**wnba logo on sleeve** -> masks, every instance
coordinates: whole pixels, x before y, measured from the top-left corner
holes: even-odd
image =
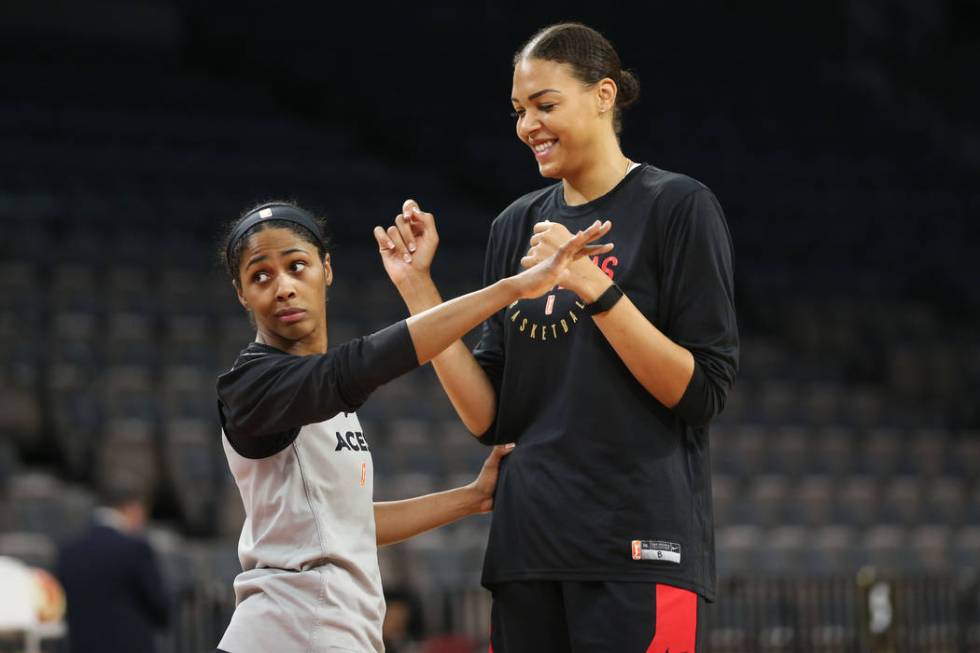
[[[667,562],[676,564],[680,564],[681,560],[681,545],[672,542],[645,540],[633,540],[631,543],[631,549],[632,559],[638,561],[642,560],[646,561]]]

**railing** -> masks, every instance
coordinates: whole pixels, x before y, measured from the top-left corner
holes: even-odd
[[[720,580],[718,600],[701,613],[704,653],[806,652],[865,653],[929,653],[980,652],[980,585],[975,578],[941,577],[894,578],[876,576],[868,570],[855,577],[802,578],[727,578]],[[213,650],[233,610],[231,588],[211,584],[186,593],[181,597],[172,632],[163,639],[160,653],[197,653]],[[435,592],[423,596],[429,632],[463,634],[474,642],[474,651],[486,652],[491,595],[482,589]]]
[[[747,651],[888,653],[902,651],[932,653],[963,651],[980,651],[980,617],[976,609],[977,587],[975,583],[958,587],[955,579],[948,577],[931,577],[892,579],[876,576],[870,571],[864,571],[855,578],[848,577],[792,579],[727,579],[720,584],[719,601],[705,611],[705,650],[714,653],[733,653]]]

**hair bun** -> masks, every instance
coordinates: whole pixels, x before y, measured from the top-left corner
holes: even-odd
[[[636,76],[629,70],[623,69],[620,75],[620,79],[618,85],[618,91],[616,105],[620,108],[625,108],[630,106],[638,100],[640,93],[640,84]]]

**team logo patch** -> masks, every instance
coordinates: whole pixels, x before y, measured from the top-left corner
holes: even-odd
[[[648,540],[633,540],[631,543],[631,556],[633,560],[642,560],[680,564],[681,560],[681,545],[672,542]]]

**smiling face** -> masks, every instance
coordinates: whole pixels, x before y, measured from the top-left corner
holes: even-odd
[[[611,109],[615,101],[615,84],[607,78],[593,85],[585,85],[573,75],[572,69],[568,64],[535,58],[522,58],[515,65],[513,79],[512,102],[517,118],[516,130],[519,138],[532,149],[542,176],[556,179],[574,177],[588,167],[592,154],[605,146],[608,139],[615,139],[611,119]]]
[[[327,344],[326,289],[332,284],[332,270],[328,254],[321,262],[316,247],[289,229],[281,228],[269,228],[255,233],[248,238],[240,259],[237,289],[240,302],[253,316],[258,332],[257,341],[297,355],[325,352]]]

